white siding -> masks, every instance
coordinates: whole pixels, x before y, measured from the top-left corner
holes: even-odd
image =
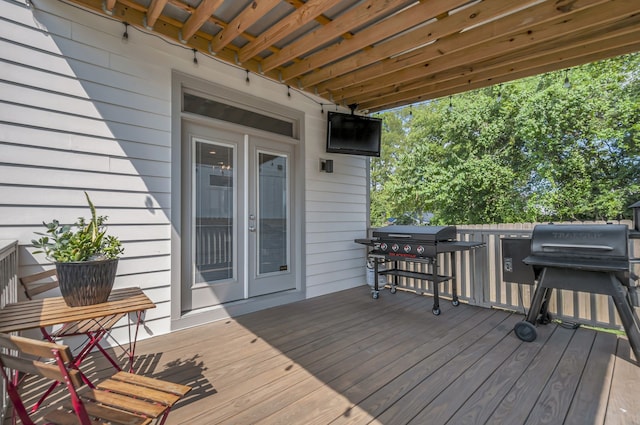
[[[245,84],[245,71],[198,54],[199,65],[195,67],[191,50],[130,28],[128,44],[121,41],[123,24],[60,2],[38,1],[33,8],[10,0],[0,1],[0,215],[0,239],[18,239],[20,246],[20,271],[25,273],[46,262],[42,254],[33,256],[30,244],[34,231],[42,231],[42,222],[55,218],[67,223],[88,214],[82,190],[88,191],[101,214],[109,216],[110,230],[124,241],[125,253],[119,265],[116,286],[140,285],[159,307],[147,314],[147,332],[157,335],[170,331],[171,145],[171,77],[174,70],[300,110],[304,112],[306,251],[306,294],[311,297],[364,284],[364,249],[353,242],[354,238],[364,237],[366,232],[367,162],[365,158],[324,153],[326,116],[312,99],[293,91],[290,99],[285,86],[251,74],[251,84]],[[320,173],[319,158],[334,159],[334,174]]]

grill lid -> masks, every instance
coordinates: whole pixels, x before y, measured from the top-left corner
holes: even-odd
[[[623,271],[629,269],[628,254],[628,229],[626,225],[604,224],[576,225],[537,225],[532,232],[531,243],[531,255],[523,260],[526,264],[541,266],[564,267],[603,271]]]
[[[401,240],[412,241],[431,242],[455,240],[456,236],[456,226],[422,226],[400,225],[394,225],[375,229],[372,233],[373,237],[382,240]]]

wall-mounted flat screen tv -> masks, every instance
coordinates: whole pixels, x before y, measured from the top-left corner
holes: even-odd
[[[327,142],[326,151],[332,153],[372,156],[379,157],[380,153],[382,125],[382,119],[328,111]]]

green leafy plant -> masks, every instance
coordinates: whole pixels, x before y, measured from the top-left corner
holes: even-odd
[[[63,225],[57,220],[53,220],[49,223],[42,222],[47,229],[45,233],[35,232],[40,238],[31,242],[38,249],[34,253],[45,253],[48,259],[57,262],[73,262],[115,259],[125,251],[117,237],[106,235],[107,230],[105,224],[108,216],[98,216],[94,205],[85,191],[86,198],[91,212],[91,218],[88,222],[84,217],[79,217],[77,222],[73,225]]]

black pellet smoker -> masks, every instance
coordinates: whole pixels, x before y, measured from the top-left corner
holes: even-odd
[[[525,254],[520,250],[505,254],[505,245],[503,241],[503,264],[505,273],[514,273],[518,276],[512,280],[527,284],[532,277],[537,283],[530,307],[525,320],[516,324],[514,328],[515,333],[521,340],[529,342],[537,338],[536,324],[547,324],[550,320],[548,305],[553,289],[562,289],[607,295],[611,297],[621,320],[636,359],[640,362],[640,321],[634,307],[639,306],[637,282],[638,278],[631,270],[631,264],[639,260],[629,258],[629,238],[640,239],[640,221],[638,217],[640,202],[631,206],[634,210],[634,225],[633,230],[622,224],[547,224],[535,226],[530,239],[529,251]],[[519,261],[527,266],[523,268]]]

